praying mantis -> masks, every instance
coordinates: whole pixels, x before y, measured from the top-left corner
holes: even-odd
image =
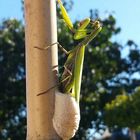
[[[85,48],[98,34],[101,30],[102,28],[100,22],[96,20],[97,21],[93,21],[89,18],[87,18],[79,23],[79,25],[78,29],[75,29],[67,12],[61,1],[62,0],[57,0],[58,4],[59,4],[62,15],[63,18],[65,23],[73,34],[74,34],[74,39],[77,40],[83,39],[75,48],[69,51],[66,51],[58,42],[54,43],[51,45],[44,48],[42,49],[45,50],[46,50],[51,46],[55,44],[59,44],[58,45],[63,52],[67,55],[67,59],[64,65],[64,71],[62,74],[61,80],[60,83],[62,87],[62,93],[69,94],[73,97],[74,97],[77,102],[79,102],[80,96],[81,82],[83,66],[84,56]],[[48,90],[44,92],[37,94],[40,95],[45,94]],[[55,86],[53,87],[52,86],[49,90],[53,88],[57,86]],[[37,46],[36,48],[38,48]],[[41,49],[40,47],[39,49]],[[88,28],[89,27],[91,28]]]

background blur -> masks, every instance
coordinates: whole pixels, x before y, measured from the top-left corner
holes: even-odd
[[[140,42],[139,37],[140,29],[138,26],[140,22],[140,1],[138,0],[133,1],[129,0],[118,1],[108,0],[93,0],[83,1],[79,0],[75,1],[67,0],[68,1],[63,1],[65,6],[69,12],[71,18],[75,25],[78,21],[88,17],[94,19],[98,18],[103,24],[103,30],[90,44],[86,49],[83,74],[82,83],[80,108],[81,106],[81,121],[79,130],[73,140],[98,140],[102,139],[119,140],[134,140],[133,134],[135,134],[136,139],[139,140],[140,122],[140,62],[140,48],[139,46]],[[21,0],[5,0],[0,2],[0,87],[0,140],[25,140],[26,134],[26,116],[25,93],[25,60],[24,31],[23,4]],[[72,35],[64,24],[61,19],[61,14],[58,7],[58,37],[60,43],[68,50],[69,50],[77,44],[73,39]],[[60,52],[59,59],[60,66],[64,64],[64,56]]]

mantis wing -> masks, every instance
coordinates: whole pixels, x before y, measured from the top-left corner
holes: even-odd
[[[74,82],[73,91],[72,91],[74,94],[76,101],[79,102],[80,96],[81,82],[82,77],[83,63],[84,58],[85,46],[82,46],[77,48],[77,52],[75,57],[75,61],[74,76]]]

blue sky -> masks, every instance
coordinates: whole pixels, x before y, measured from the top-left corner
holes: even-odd
[[[121,34],[116,37],[117,40],[123,43],[125,43],[128,39],[132,39],[136,41],[136,43],[140,44],[140,26],[139,28],[140,22],[140,0],[89,0],[85,1],[81,0],[76,0],[75,4],[74,5],[73,11],[71,13],[71,17],[72,15],[75,19],[79,18],[82,19],[87,16],[89,16],[89,9],[93,9],[97,8],[99,11],[101,18],[105,18],[109,13],[111,11],[116,18],[117,20],[117,26],[121,27],[122,29],[122,30]]]
[[[86,0],[88,1],[80,0],[75,0],[74,3],[74,5],[72,11],[71,10],[70,15],[73,21],[76,19],[80,19],[79,20],[89,16],[89,9],[98,9],[100,14],[100,17],[103,18],[107,17],[108,14],[112,12],[115,17],[117,20],[117,26],[122,28],[121,34],[115,37],[115,40],[119,41],[120,43],[125,44],[128,39],[130,39],[134,40],[139,46],[140,42],[140,27],[139,29],[140,21],[140,0]],[[4,18],[15,18],[24,20],[23,19],[21,9],[21,0],[0,0],[0,20],[2,20]]]

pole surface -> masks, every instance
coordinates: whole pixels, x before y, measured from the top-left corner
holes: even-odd
[[[49,48],[48,50],[44,51],[34,48],[35,46],[40,47],[42,48],[51,44],[57,41],[56,8],[56,1],[54,0],[25,0],[25,21],[26,25],[25,28],[26,50],[26,88],[27,110],[27,140],[60,140],[55,131],[52,124],[52,119],[54,111],[54,89],[45,94],[40,96],[36,96],[37,94],[46,90],[55,85],[57,80],[57,67],[58,63],[57,48],[55,45]]]

